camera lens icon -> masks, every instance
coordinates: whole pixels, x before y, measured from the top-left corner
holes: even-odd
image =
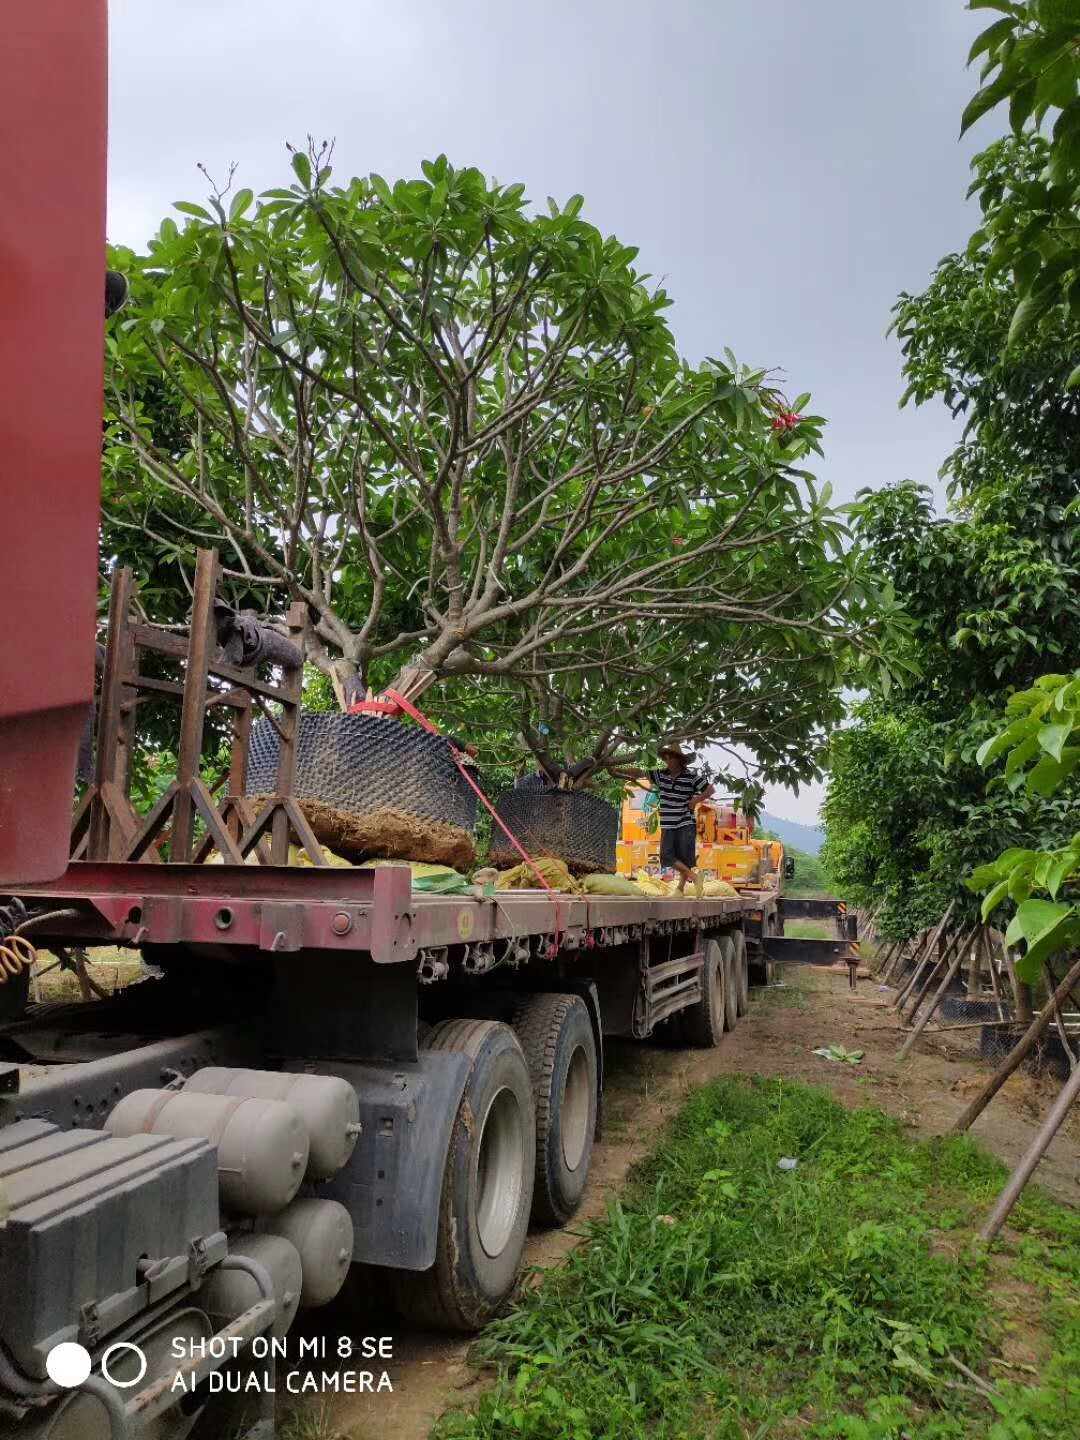
[[[121,1341],[110,1345],[102,1355],[100,1369],[102,1377],[116,1389],[127,1389],[139,1384],[146,1374],[148,1366],[145,1352],[136,1344]],[[89,1378],[92,1367],[92,1357],[86,1347],[74,1342],[65,1342],[52,1348],[46,1358],[46,1370],[50,1379],[62,1389],[77,1389]],[[125,1352],[130,1352],[138,1358],[137,1372],[133,1378],[124,1378],[112,1372]]]

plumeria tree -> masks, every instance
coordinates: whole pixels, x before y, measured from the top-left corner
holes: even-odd
[[[234,591],[271,614],[298,597],[308,606],[307,658],[331,683],[338,704],[394,681],[403,667],[439,680],[481,681],[516,709],[514,729],[611,762],[659,721],[705,740],[761,726],[780,737],[777,764],[796,764],[848,665],[874,662],[875,590],[828,503],[801,465],[820,447],[821,421],[788,402],[766,372],[742,368],[729,353],[694,367],[680,358],[664,315],[670,299],[634,268],[636,252],[585,222],[581,198],[532,210],[520,185],[499,185],[442,159],[423,165],[423,177],[390,185],[376,175],[334,184],[326,146],[292,153],[292,184],[259,196],[224,184],[202,205],[181,202],[143,254],[115,252],[112,263],[129,275],[134,300],[108,333],[105,552],[150,560],[155,577],[182,576],[195,544],[218,544]],[[464,707],[474,692],[459,682],[452,693]]]

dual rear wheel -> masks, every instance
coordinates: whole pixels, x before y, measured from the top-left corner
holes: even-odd
[[[468,1054],[473,1061],[451,1134],[440,1201],[435,1265],[425,1272],[394,1272],[391,1283],[398,1308],[411,1321],[439,1329],[470,1331],[483,1327],[513,1290],[531,1217],[543,1223],[564,1224],[579,1207],[587,1182],[596,1122],[598,1064],[591,1018],[582,1000],[575,995],[541,994],[524,997],[515,1014],[513,1027],[491,1020],[447,1020],[433,1027],[421,1040],[422,1048]]]
[[[667,1039],[676,1047],[710,1048],[719,1044],[725,1032],[734,1029],[737,1019],[747,1011],[749,987],[744,937],[741,930],[706,940],[702,973],[701,997],[694,1005],[675,1014],[667,1023]]]

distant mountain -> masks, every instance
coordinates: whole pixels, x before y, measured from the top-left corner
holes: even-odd
[[[785,845],[816,857],[819,853],[824,840],[824,830],[819,826],[809,826],[782,818],[763,812],[759,822],[760,827],[775,833]]]

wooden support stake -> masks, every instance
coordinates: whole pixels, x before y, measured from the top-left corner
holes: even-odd
[[[1077,1067],[1077,1057],[1072,1048],[1064,1022],[1061,1007],[1055,1008],[1054,1019],[1059,1039],[1068,1061],[1070,1072]],[[1044,972],[1047,982],[1048,994],[1055,990],[1058,982],[1048,961],[1044,966]]]
[[[983,927],[980,925],[975,932],[974,946],[969,949],[970,957],[967,976],[967,987],[966,991],[968,1000],[978,1000],[982,992]]]
[[[898,977],[903,965],[908,945],[908,938],[901,938],[889,962],[888,970],[882,975],[885,983],[892,983]],[[917,941],[917,949],[921,947],[925,940],[926,932]]]
[[[1071,968],[1044,1008],[980,1092],[972,1101],[952,1127],[952,1133],[959,1134],[967,1131],[1011,1075],[1025,1059],[1049,1025],[1057,1009],[1068,997],[1080,978],[1080,959]]]
[[[980,1233],[981,1237],[987,1244],[991,1244],[1001,1229],[1061,1125],[1080,1090],[1080,1066],[1074,1068],[1051,1108],[1031,1145],[1011,1176]]]
[[[177,777],[173,801],[169,859],[173,862],[190,863],[193,850],[195,816],[198,808],[193,786],[199,774],[207,699],[207,678],[216,643],[213,610],[218,574],[217,551],[198,551],[193,594],[193,601],[177,759]]]
[[[928,1008],[920,1018],[907,1038],[899,1053],[898,1059],[904,1059],[910,1052],[915,1042],[926,1027],[935,1012],[949,985],[957,974],[963,959],[964,946],[960,945],[957,949],[951,965],[938,987]]]
[[[928,942],[916,951],[914,971],[908,983],[900,992],[894,1002],[894,1009],[901,1009],[911,993],[922,978],[923,967],[943,934],[955,908],[955,901],[950,901],[945,913],[932,932]]]
[[[886,945],[884,949],[884,957],[878,969],[878,977],[883,980],[892,962],[893,956],[899,944],[900,946],[903,942],[899,940],[894,940]]]
[[[955,950],[963,957],[970,942],[972,932],[956,931],[950,938],[940,953],[932,971],[926,978],[919,990],[910,1009],[906,1015],[901,1011],[901,1018],[904,1025],[910,1024],[914,1019],[922,1002],[934,981],[945,968]]]
[[[1001,988],[990,940],[990,928],[985,925],[983,932],[989,972],[996,1005],[998,1012],[999,1020],[1005,1021],[1005,1010],[1003,1002]]]

